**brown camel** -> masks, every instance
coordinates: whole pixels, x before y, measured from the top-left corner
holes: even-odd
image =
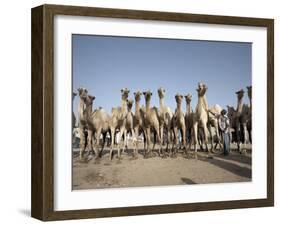
[[[82,160],[87,144],[87,133],[88,131],[86,118],[84,113],[85,109],[85,101],[88,95],[88,93],[87,89],[83,88],[77,88],[80,99],[78,107],[78,123],[80,142],[80,150],[79,152],[80,160]]]
[[[183,144],[185,150],[186,156],[187,154],[186,135],[185,117],[184,114],[181,109],[181,105],[183,97],[183,95],[177,94],[175,96],[177,107],[174,114],[173,119],[172,127],[173,127],[174,140],[172,150],[173,154],[171,155],[176,156],[177,150],[179,148],[178,145],[178,135],[180,131],[181,136],[181,140]],[[174,149],[174,145],[176,146],[176,150]]]
[[[138,153],[138,137],[141,133],[143,134],[144,142],[144,149],[146,149],[145,143],[146,144],[145,138],[144,123],[144,115],[145,109],[143,109],[141,110],[140,102],[142,93],[139,91],[136,92],[134,92],[135,102],[135,107],[134,124],[134,130],[136,138],[136,153]]]
[[[166,141],[166,149],[168,152],[169,148],[169,144],[171,140],[172,134],[173,132],[171,127],[172,123],[171,123],[173,115],[171,109],[165,105],[164,99],[166,90],[161,87],[158,89],[159,103],[159,107],[160,125],[160,136],[162,140],[162,141]],[[164,135],[165,135],[166,139],[164,139]]]
[[[145,97],[146,106],[145,107],[145,113],[143,109],[140,110],[143,112],[144,116],[144,126],[146,142],[146,150],[145,157],[149,157],[151,153],[149,152],[151,151],[150,146],[151,136],[151,132],[155,132],[157,141],[159,145],[159,152],[158,150],[159,156],[162,156],[161,152],[162,150],[162,141],[160,135],[160,129],[159,116],[158,109],[155,107],[150,107],[150,102],[152,94],[150,91],[145,91],[147,92],[143,92],[144,97]]]
[[[247,138],[247,121],[249,110],[249,106],[243,104],[243,102],[244,90],[242,89],[236,92],[237,98],[237,107],[233,118],[234,124],[235,136],[238,147],[238,151],[241,152],[241,145],[243,142],[245,146],[246,144],[248,139]]]
[[[249,140],[252,144],[252,86],[247,86],[247,90],[248,96],[250,103],[250,107],[248,115],[247,126],[247,128],[249,136]]]
[[[119,140],[117,141],[118,145],[117,152],[118,150],[118,159],[121,159],[120,144],[122,142],[120,142],[125,130],[126,119],[127,113],[127,99],[130,91],[126,88],[125,89],[121,89],[121,107],[112,108],[112,113],[110,127],[111,132],[112,136],[111,143],[110,154],[109,156],[110,160],[112,159],[113,149],[115,141],[115,133],[118,128],[119,131]],[[123,148],[124,150],[125,141],[123,144]]]
[[[221,114],[222,108],[217,104],[209,108],[208,115],[208,122],[207,124],[210,136],[211,144],[211,149],[213,152],[216,147],[218,143],[222,149],[222,147],[221,140],[219,131],[218,122],[218,116]],[[217,141],[215,147],[214,145],[214,136],[212,133],[212,126],[215,130],[216,139]]]
[[[191,106],[192,96],[191,94],[187,94],[186,96],[185,94],[186,106],[185,123],[186,129],[187,143],[189,143],[189,150],[191,147],[193,133],[193,129],[194,117],[195,115],[193,111],[192,110]]]
[[[208,130],[207,126],[208,120],[208,104],[205,95],[207,90],[207,86],[205,84],[201,83],[198,84],[198,89],[196,89],[198,94],[198,103],[196,108],[194,121],[193,125],[193,129],[194,135],[193,140],[195,153],[195,157],[197,160],[197,152],[198,134],[198,129],[200,126],[203,130],[203,135],[206,148],[207,149],[209,155],[208,142]]]
[[[86,119],[89,131],[88,134],[88,146],[89,146],[91,150],[93,146],[94,148],[95,154],[95,158],[97,159],[102,156],[101,155],[105,142],[105,140],[107,132],[110,132],[110,117],[106,112],[105,110],[101,108],[97,109],[94,111],[92,111],[93,106],[93,102],[96,98],[94,96],[88,95],[88,96],[85,100],[86,108],[84,112],[86,112],[84,114]],[[103,146],[101,151],[99,151],[99,143],[101,135],[103,135]],[[95,138],[95,144],[93,141],[93,135]]]
[[[134,151],[134,158],[137,158],[136,145],[136,137],[134,131],[134,116],[132,112],[132,108],[133,104],[134,101],[130,99],[131,100],[127,100],[127,113],[125,127],[124,136],[124,140],[127,148],[128,148],[127,135],[127,133],[131,133],[132,141],[133,141]]]

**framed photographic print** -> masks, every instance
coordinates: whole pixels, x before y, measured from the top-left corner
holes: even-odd
[[[100,8],[52,5],[43,5],[32,9],[32,216],[45,221],[56,220],[106,217],[241,208],[274,206],[274,19],[251,18]]]

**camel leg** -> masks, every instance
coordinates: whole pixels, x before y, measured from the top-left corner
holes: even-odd
[[[83,156],[86,146],[86,140],[84,130],[83,128],[79,128],[80,143],[80,147],[79,156],[80,160],[82,160]]]
[[[154,151],[157,138],[157,136],[156,132],[153,131],[153,144],[152,151]]]
[[[215,129],[215,130],[218,141],[220,148],[222,148],[221,136],[219,130],[218,125],[216,122]]]
[[[134,135],[135,143],[135,154],[137,157],[138,153],[138,141],[139,131],[139,127],[137,127],[139,126],[135,127]]]
[[[113,128],[111,128],[111,143],[109,156],[109,160],[112,160],[113,149],[115,141],[115,129]]]
[[[238,148],[238,152],[240,152],[240,148],[241,138],[240,133],[241,129],[240,128],[240,124],[238,123],[236,123],[236,130],[235,128],[236,132],[235,130],[236,134],[236,140]]]
[[[96,136],[95,147],[95,151],[94,149],[95,153],[95,159],[98,159],[99,157],[99,153],[100,155],[99,150],[100,139],[101,133],[101,129],[98,129],[96,132]]]
[[[244,142],[243,149],[246,154],[246,149],[247,151],[246,146],[249,140],[247,132],[247,128],[246,124],[247,123],[243,124],[243,128],[244,138]]]
[[[151,140],[150,135],[150,128],[147,128],[146,131],[146,148],[145,157],[148,158],[151,153],[149,152],[151,151],[150,148],[150,138]]]
[[[166,157],[166,155],[169,151],[170,136],[170,133],[168,127],[166,130],[167,134],[166,132],[166,151],[162,153],[164,153],[164,157]]]
[[[188,156],[187,150],[186,137],[186,130],[185,125],[182,125],[182,138],[184,149],[186,156],[187,158]]]
[[[211,146],[210,151],[213,151],[214,149],[214,141],[213,137],[214,139],[212,131],[211,124],[210,125],[209,123],[207,128],[209,132],[210,136]],[[204,133],[205,135],[205,130]]]
[[[103,141],[101,149],[99,153],[99,157],[102,157],[102,153],[104,149],[106,141],[106,138],[107,132],[103,132],[102,134],[103,138]]]
[[[206,150],[208,153],[208,157],[210,153],[210,149],[208,147],[208,129],[206,124],[203,125],[204,133],[204,141],[206,146]]]
[[[174,136],[174,142],[173,142],[175,147],[173,147],[172,154],[172,155],[176,157],[177,153],[178,145],[178,128],[176,127],[173,128]]]
[[[138,155],[137,150],[137,141],[136,136],[134,130],[135,129],[131,129],[132,138],[133,144],[133,157],[136,158],[137,158],[137,153]]]
[[[88,131],[87,144],[88,152],[87,150],[87,155],[91,155],[90,154],[93,150],[93,131],[89,130]]]
[[[157,141],[159,145],[159,147],[158,151],[159,157],[162,157],[162,140],[160,134],[160,128],[156,128],[156,135]]]
[[[125,130],[124,126],[123,125],[120,129],[120,134],[118,144],[118,158],[120,161],[121,157],[121,153],[122,155],[120,147],[121,145],[121,140],[124,134]],[[124,151],[125,142],[123,142],[123,149]],[[124,141],[126,139],[124,136]]]
[[[127,142],[128,144],[127,136],[128,132],[127,129],[124,129],[124,134],[123,132],[124,135],[124,137],[122,150],[123,154],[125,149],[128,150],[128,147]]]
[[[194,135],[193,137],[194,149],[195,159],[196,159],[198,158],[197,153],[197,149],[198,135],[198,123],[196,123],[198,122],[194,123],[193,128]]]

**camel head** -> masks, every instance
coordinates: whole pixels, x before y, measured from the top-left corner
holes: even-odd
[[[85,103],[86,107],[91,106],[92,106],[94,99],[95,101],[95,96],[88,95],[85,101]]]
[[[130,100],[127,100],[127,106],[128,110],[131,110],[133,105],[133,101],[134,102],[132,99],[128,99]]]
[[[140,101],[142,93],[139,91],[135,92],[134,93],[135,101],[138,102],[136,101]]]
[[[177,93],[175,96],[176,101],[179,105],[182,101],[183,97],[184,96]]]
[[[127,100],[128,96],[129,96],[129,92],[131,92],[126,88],[122,89],[121,88],[122,100]]]
[[[244,90],[242,89],[236,92],[238,99],[242,99],[244,95]]]
[[[252,86],[247,86],[247,90],[249,99],[252,99]]]
[[[81,87],[77,89],[78,93],[80,97],[80,98],[85,100],[87,98],[88,94],[88,93],[87,89],[83,88],[82,89]]]
[[[201,83],[198,83],[198,88],[196,89],[198,93],[199,98],[200,97],[204,96],[208,88],[205,84]]]
[[[186,101],[186,103],[190,104],[192,99],[192,95],[190,93],[184,96]]]
[[[148,91],[143,92],[143,94],[145,98],[146,101],[149,101],[151,99],[152,93],[150,90]]]
[[[164,88],[160,87],[158,90],[158,95],[160,99],[165,97],[165,92],[166,92]]]

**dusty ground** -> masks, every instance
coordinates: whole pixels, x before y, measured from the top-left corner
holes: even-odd
[[[142,154],[139,154],[138,159],[133,159],[130,151],[122,154],[122,160],[118,160],[115,155],[111,162],[108,157],[108,150],[105,150],[104,155],[98,163],[93,159],[89,158],[89,162],[81,162],[78,157],[74,152],[73,159],[73,189],[90,189],[97,188],[120,187],[151,186],[190,184],[215,183],[226,182],[240,182],[251,181],[251,150],[248,150],[246,154],[240,154],[236,151],[232,151],[229,156],[224,156],[220,154],[213,154],[213,158],[207,158],[206,152],[198,152],[198,160],[191,158],[184,158],[182,154],[178,154],[177,158],[161,158],[157,155],[148,159],[144,159]]]

